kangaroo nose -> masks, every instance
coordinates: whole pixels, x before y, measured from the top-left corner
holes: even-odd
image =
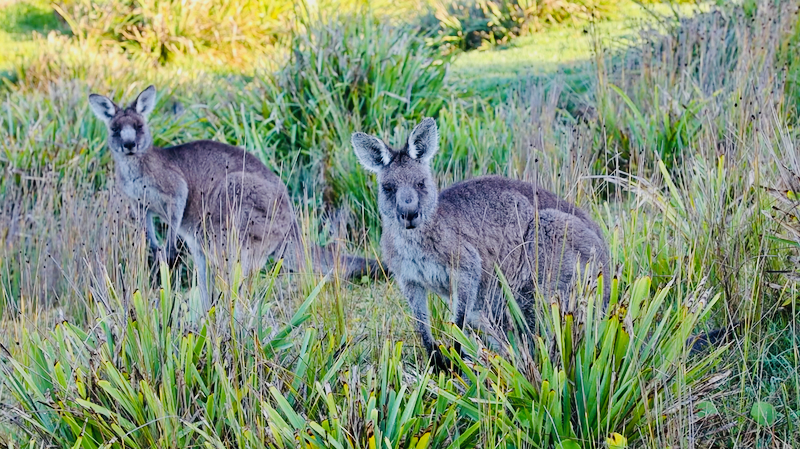
[[[419,215],[418,211],[414,210],[415,211],[408,211],[401,213],[401,217],[405,220],[409,222],[410,222],[417,218]]]
[[[134,141],[127,141],[123,143],[123,147],[128,150],[132,150],[134,149],[136,145]]]

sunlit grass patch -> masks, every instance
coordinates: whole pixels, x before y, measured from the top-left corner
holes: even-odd
[[[636,43],[639,30],[657,24],[661,21],[670,22],[676,18],[674,14],[689,16],[701,11],[707,11],[708,5],[700,6],[686,4],[674,5],[674,10],[664,4],[644,4],[624,1],[619,3],[610,17],[603,20],[584,21],[559,27],[545,28],[538,32],[521,36],[496,48],[459,54],[452,65],[452,75],[455,82],[472,86],[483,92],[501,94],[509,85],[513,86],[532,78],[545,78],[559,72],[564,74],[572,84],[578,84],[591,77],[594,70],[591,64],[598,49],[608,52],[620,51]]]
[[[12,76],[12,70],[15,64],[38,53],[41,49],[34,42],[34,35],[47,36],[51,31],[64,32],[69,29],[59,20],[50,6],[46,2],[38,1],[14,1],[7,4],[0,4],[0,56],[0,79]]]

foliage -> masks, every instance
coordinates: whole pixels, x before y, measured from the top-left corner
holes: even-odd
[[[710,290],[700,287],[683,301],[673,305],[671,284],[651,296],[649,277],[636,280],[623,295],[616,278],[612,282],[609,312],[602,311],[602,294],[588,292],[588,303],[571,312],[554,302],[542,308],[542,324],[549,331],[529,341],[524,324],[511,341],[509,358],[505,359],[490,353],[454,329],[465,354],[478,363],[468,363],[452,350],[451,355],[466,375],[467,392],[459,396],[440,389],[438,393],[459,404],[465,415],[481,423],[491,416],[491,425],[487,430],[491,447],[549,447],[582,443],[582,447],[597,447],[614,432],[622,432],[615,440],[635,441],[665,417],[650,413],[654,407],[662,410],[671,408],[670,402],[693,401],[725,380],[727,374],[707,376],[708,371],[724,348],[716,348],[713,353],[692,363],[682,372],[679,368],[687,353],[686,345],[697,322],[710,311],[720,295],[710,297]],[[511,306],[516,323],[524,323],[524,318],[513,312],[519,308]],[[512,305],[514,300],[508,289],[507,298]]]
[[[229,55],[233,60],[247,56],[253,51],[263,51],[266,45],[275,43],[286,31],[292,9],[292,3],[287,1],[225,0],[66,0],[55,8],[68,23],[74,35],[103,42],[111,41],[126,51],[142,55],[149,59],[163,63],[175,55],[188,54],[211,51]]]
[[[584,21],[603,17],[611,8],[611,3],[604,0],[535,1],[527,0],[438,0],[433,3],[433,11],[426,17],[422,19],[423,27],[429,33],[434,35],[430,41],[434,46],[441,47],[447,52],[472,50],[490,45],[509,43],[511,39],[532,32],[540,30],[543,26],[568,22]]]
[[[26,434],[63,447],[184,447],[203,443],[214,446],[285,447],[299,443],[304,447],[475,447],[481,428],[494,447],[547,446],[568,440],[599,441],[618,430],[633,441],[646,423],[660,419],[647,411],[655,405],[688,400],[681,391],[698,395],[723,378],[705,376],[723,348],[678,372],[679,362],[686,354],[685,344],[699,318],[710,310],[719,295],[709,300],[709,291],[699,290],[681,304],[669,305],[669,286],[650,298],[649,278],[638,279],[623,296],[614,280],[610,314],[601,311],[602,295],[593,294],[583,315],[565,313],[554,303],[546,323],[554,332],[534,339],[532,355],[527,352],[525,333],[516,334],[510,360],[488,353],[457,329],[452,330],[469,356],[482,363],[468,364],[455,351],[451,355],[466,376],[462,379],[410,372],[402,359],[402,343],[383,345],[376,367],[341,369],[350,351],[346,345],[333,352],[317,341],[314,328],[306,328],[296,347],[295,329],[307,322],[324,283],[317,285],[285,325],[273,327],[262,313],[268,304],[255,304],[256,315],[247,330],[225,315],[237,309],[235,294],[225,296],[197,328],[186,308],[191,304],[172,292],[169,271],[161,266],[162,285],[155,310],[141,291],[136,291],[127,305],[106,278],[109,295],[90,307],[96,326],[87,331],[65,320],[45,335],[23,327],[19,347],[5,357],[0,379],[18,401],[12,412],[21,417]],[[279,265],[271,274],[270,285],[275,283]]]

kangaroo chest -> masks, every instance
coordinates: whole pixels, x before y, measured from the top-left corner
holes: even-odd
[[[405,239],[397,236],[394,243],[396,256],[395,263],[399,275],[406,280],[417,283],[441,296],[450,296],[450,269],[447,265],[442,263],[432,254],[425,251],[419,243]]]
[[[117,161],[117,176],[121,190],[129,199],[148,210],[164,216],[165,202],[151,178],[145,174],[140,162],[119,163]]]

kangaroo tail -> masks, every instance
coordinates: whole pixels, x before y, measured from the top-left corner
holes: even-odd
[[[337,272],[342,273],[343,277],[347,279],[359,279],[365,275],[373,279],[377,279],[382,275],[383,271],[379,262],[374,259],[351,255],[341,252],[337,248],[329,246],[323,247],[316,245],[310,245],[310,251],[314,270],[326,273],[331,272]]]
[[[283,252],[284,264],[291,271],[301,271],[307,268],[309,262],[313,271],[324,274],[339,273],[343,279],[359,279],[365,275],[373,279],[378,279],[384,276],[384,269],[378,260],[351,255],[340,251],[339,245],[330,245],[323,247],[303,240],[299,226],[295,223],[287,236],[285,247]]]
[[[686,343],[690,348],[690,354],[696,354],[701,352],[710,347],[718,346],[726,342],[733,332],[742,322],[735,322],[725,327],[696,335],[689,338]]]

